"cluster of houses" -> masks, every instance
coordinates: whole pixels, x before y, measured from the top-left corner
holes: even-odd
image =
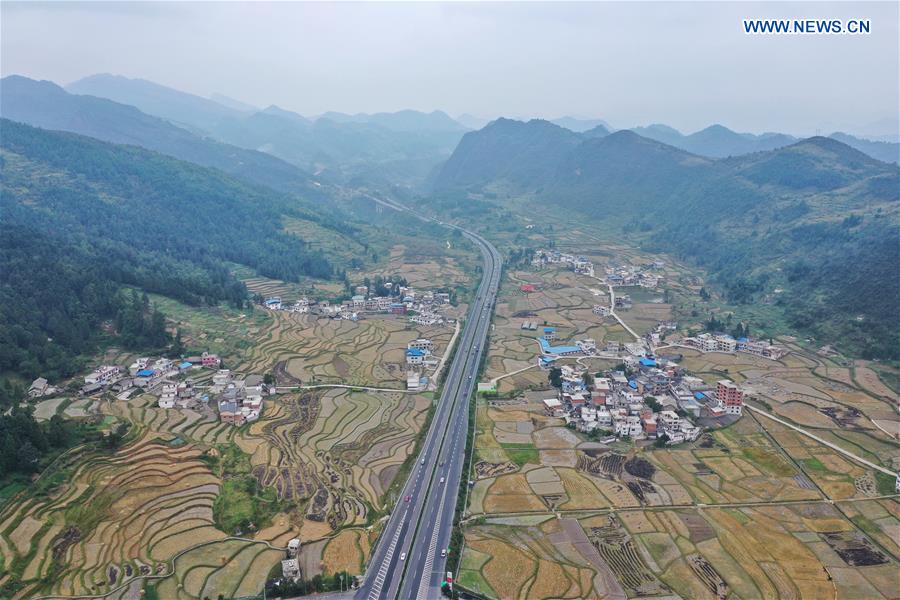
[[[220,369],[213,375],[211,392],[218,396],[217,401],[220,420],[233,425],[239,426],[258,419],[263,409],[263,399],[265,395],[275,392],[265,385],[261,376],[257,375],[248,375],[243,378],[235,377],[231,371],[226,369]]]
[[[684,338],[680,344],[697,349],[703,352],[723,352],[728,353],[743,352],[769,359],[778,360],[788,353],[788,349],[760,340],[755,340],[745,337],[735,339],[729,335],[720,333],[716,334],[705,333],[692,337]]]
[[[594,276],[594,266],[592,262],[583,256],[565,253],[562,253],[556,250],[538,249],[534,254],[532,258],[531,265],[541,268],[549,264],[563,264],[577,273],[590,276]]]
[[[678,323],[675,321],[659,321],[655,327],[644,336],[645,341],[650,344],[650,347],[656,347],[663,343],[664,338],[668,333],[676,331],[678,327]]]
[[[425,369],[434,368],[440,363],[434,355],[435,345],[430,339],[423,338],[419,338],[408,343],[405,356],[407,367],[407,389],[413,391],[417,391],[425,388],[428,383],[427,377],[423,377],[423,373]]]
[[[719,381],[716,386],[708,385],[701,379],[687,375],[675,362],[646,356],[636,357],[629,356],[624,360],[628,371],[612,371],[588,384],[579,370],[569,365],[559,366],[561,383],[557,397],[542,400],[548,415],[565,419],[568,424],[583,432],[602,431],[615,438],[627,437],[634,440],[648,439],[655,440],[665,435],[666,443],[673,444],[696,440],[703,428],[693,421],[701,419],[707,424],[726,423],[742,414],[744,392],[737,384],[726,380]]]
[[[203,353],[202,355],[189,357],[182,360],[175,360],[162,357],[153,359],[146,357],[139,358],[127,368],[119,365],[101,365],[84,377],[84,383],[79,392],[85,396],[97,394],[108,389],[117,393],[124,392],[132,388],[149,389],[179,374],[194,368],[217,368],[221,362],[217,354]]]
[[[651,263],[637,267],[629,265],[621,266],[607,266],[605,270],[605,280],[608,285],[615,287],[623,287],[636,286],[648,288],[657,288],[663,281],[663,277],[650,271],[661,270],[664,266],[663,261],[654,261]]]
[[[263,306],[270,310],[284,311],[302,314],[311,314],[335,319],[358,320],[365,314],[378,314],[409,315],[410,322],[422,325],[443,325],[446,319],[438,312],[439,307],[450,304],[450,293],[428,291],[420,292],[410,287],[397,286],[395,291],[391,282],[387,282],[383,284],[392,294],[376,296],[370,294],[367,286],[357,286],[351,299],[336,303],[312,300],[304,297],[291,304],[285,302],[278,296],[267,298],[263,301]]]

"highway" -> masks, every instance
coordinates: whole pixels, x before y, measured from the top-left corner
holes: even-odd
[[[440,554],[449,544],[460,481],[463,476],[466,438],[469,427],[468,402],[476,386],[478,369],[484,349],[500,280],[502,259],[495,247],[476,234],[457,228],[481,250],[483,257],[483,276],[469,310],[462,336],[444,382],[444,386],[421,450],[378,542],[356,598],[364,599],[401,598],[440,598],[440,584],[445,574],[446,558]],[[404,207],[391,206],[399,210],[409,210]]]

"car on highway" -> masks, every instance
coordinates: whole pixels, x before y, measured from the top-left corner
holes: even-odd
[[[405,502],[407,502],[407,503],[411,501],[411,495],[407,495],[405,498]]]
[[[440,484],[443,484],[445,482],[445,478],[443,477],[441,477],[440,480]]]
[[[444,460],[441,460],[439,464],[440,467],[444,466]]]
[[[425,458],[422,458],[421,460],[421,464],[424,465],[425,463]]]
[[[404,551],[402,554],[401,552],[400,559],[402,561],[404,561],[406,557],[406,553]]]
[[[441,552],[441,556],[442,558],[446,557],[447,550],[444,548],[442,548]]]

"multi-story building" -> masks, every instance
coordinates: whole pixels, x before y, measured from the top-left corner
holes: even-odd
[[[416,348],[409,348],[406,352],[406,363],[412,365],[418,365],[423,363],[425,359],[426,352],[420,349]]]
[[[721,380],[717,382],[716,396],[717,402],[725,408],[726,414],[741,415],[742,411],[744,393],[734,382],[727,380]]]
[[[118,377],[122,370],[119,366],[113,365],[103,365],[93,370],[89,375],[84,377],[85,384],[97,384],[106,385]]]
[[[429,353],[434,351],[434,344],[432,340],[424,338],[419,338],[408,343],[407,346],[408,349],[416,349],[424,351]]]

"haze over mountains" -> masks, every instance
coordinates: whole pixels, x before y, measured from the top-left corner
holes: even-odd
[[[632,129],[635,133],[700,155],[716,158],[720,158],[776,149],[795,143],[801,139],[790,135],[779,133],[765,133],[757,135],[748,133],[737,133],[721,125],[714,125],[689,135],[685,135],[667,125],[655,124],[644,127],[637,127]],[[880,141],[871,141],[836,131],[829,136],[884,162],[900,162],[900,144]]]
[[[63,87],[14,75],[0,80],[0,116],[41,128],[77,133],[115,144],[129,144],[220,171],[246,183],[276,191],[303,203],[333,199],[336,185],[374,189],[429,189],[435,203],[448,198],[464,211],[475,202],[505,204],[507,198],[523,199],[544,210],[562,209],[628,230],[654,249],[690,257],[708,269],[734,302],[758,302],[778,288],[786,291],[778,297],[795,328],[831,339],[841,338],[853,351],[893,355],[900,344],[892,326],[893,305],[879,299],[900,297],[894,263],[884,258],[900,255],[897,234],[898,167],[878,159],[897,161],[898,145],[864,140],[843,134],[799,140],[785,134],[739,134],[717,124],[687,136],[663,124],[617,131],[599,119],[516,120],[500,118],[473,132],[477,117],[462,123],[439,111],[354,114],[331,112],[309,118],[273,104],[261,109],[226,97],[203,98],[146,81],[99,74]]]
[[[70,94],[52,82],[32,80],[21,76],[10,76],[0,80],[0,116],[46,129],[72,132],[119,144],[132,144],[201,165],[216,168],[243,180],[265,185],[281,191],[313,193],[311,177],[308,173],[271,155],[226,144],[202,137],[163,119],[143,113],[135,107],[92,96]]]
[[[351,177],[361,172],[371,173],[371,166],[376,163],[392,178],[413,181],[424,176],[451,153],[466,128],[439,111],[426,114],[414,111],[351,115],[330,112],[313,120],[273,105],[257,113],[235,108],[234,101],[226,106],[207,99],[143,80],[105,74],[87,77],[71,84],[65,88],[71,93],[97,96],[132,105],[146,113],[166,119],[198,133],[241,147],[266,152],[312,172],[333,171],[340,177]]]
[[[327,181],[367,181],[374,184],[420,185],[450,155],[466,131],[486,125],[484,120],[464,114],[456,121],[440,110],[429,113],[407,110],[392,113],[352,114],[329,112],[311,118],[273,105],[261,109],[219,94],[204,98],[144,80],[99,73],[66,86],[69,98],[61,96],[62,89],[16,76],[4,79],[4,116],[35,125],[72,131],[119,143],[133,143],[284,189],[284,185],[297,187],[305,176],[263,156],[268,154]],[[739,134],[717,124],[688,136],[662,124],[632,129],[641,135],[706,157],[734,156],[786,146],[798,140],[786,134]],[[834,138],[884,161],[900,161],[900,144],[874,142],[836,133]],[[565,116],[550,121],[573,132],[600,137],[614,130],[606,121]],[[143,114],[130,116],[141,135],[123,125],[123,105],[136,108]],[[54,105],[64,101],[71,105],[63,117]],[[151,123],[148,117],[156,117],[169,123]],[[100,104],[98,97],[120,104]],[[230,145],[213,148],[214,142]],[[256,151],[252,155],[238,149]]]

